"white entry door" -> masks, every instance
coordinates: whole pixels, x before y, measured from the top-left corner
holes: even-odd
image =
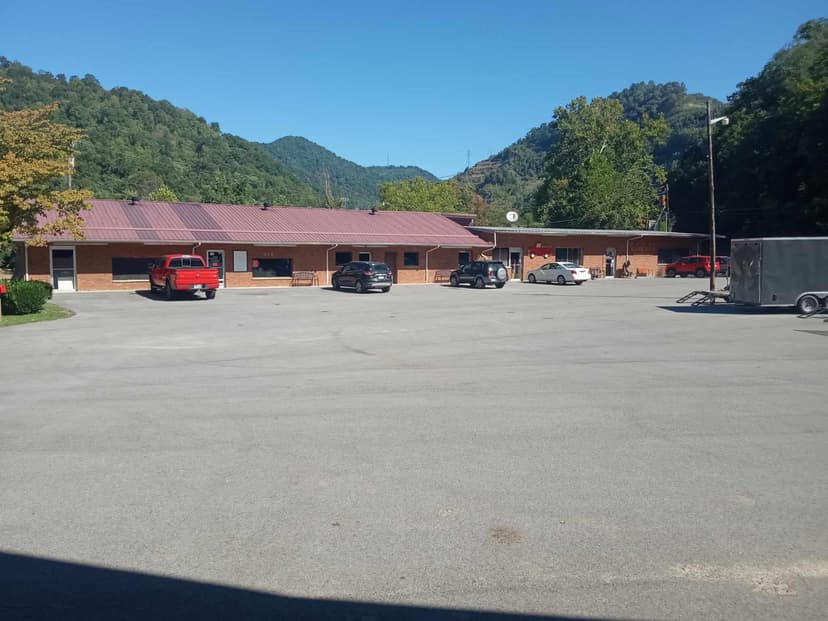
[[[75,251],[74,247],[52,247],[50,254],[52,284],[54,289],[60,291],[75,291],[76,287],[75,278],[76,274],[75,257]]]

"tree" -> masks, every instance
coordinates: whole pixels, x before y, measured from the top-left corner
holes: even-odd
[[[717,229],[727,236],[803,235],[828,233],[828,19],[816,19],[799,26],[791,44],[776,53],[757,76],[746,79],[729,99],[729,107],[716,114],[726,114],[730,120],[729,127],[716,129],[715,150]],[[678,223],[684,230],[706,230],[709,211],[705,149],[692,149],[686,152],[672,188]]]
[[[657,212],[657,185],[665,180],[665,170],[654,163],[652,152],[654,147],[664,141],[670,130],[661,116],[653,120],[645,113],[637,123],[625,118],[622,104],[614,99],[595,98],[589,104],[585,97],[580,97],[555,110],[554,124],[558,138],[546,158],[544,179],[535,197],[535,218],[547,226],[598,228],[642,228]]]
[[[75,153],[74,144],[83,137],[83,132],[49,120],[57,107],[56,103],[37,108],[0,112],[0,238],[8,242],[13,231],[30,238],[34,244],[44,244],[44,236],[68,232],[77,238],[81,238],[83,221],[80,212],[87,206],[86,200],[92,197],[91,192],[81,189],[58,189],[60,178],[73,173],[71,159]]]
[[[180,200],[175,193],[165,184],[161,183],[154,191],[150,192],[147,198],[152,201],[177,202]]]

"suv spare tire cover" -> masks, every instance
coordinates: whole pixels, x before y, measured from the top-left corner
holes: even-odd
[[[506,269],[503,267],[499,267],[496,273],[497,279],[502,281],[506,280],[507,276]]]

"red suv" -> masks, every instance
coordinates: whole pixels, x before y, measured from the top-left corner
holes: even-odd
[[[709,276],[710,272],[710,256],[694,255],[685,257],[667,265],[665,269],[665,276],[671,278],[677,275],[683,278],[690,274],[692,274],[699,278]],[[715,263],[715,268],[716,272],[720,272],[721,266],[718,258]]]

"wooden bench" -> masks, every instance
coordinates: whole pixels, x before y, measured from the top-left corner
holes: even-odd
[[[643,277],[647,277],[651,274],[650,273],[648,268],[636,268],[635,273],[635,278]]]
[[[318,277],[316,271],[312,271],[308,270],[304,271],[294,271],[292,275],[291,286],[315,286],[319,284]]]
[[[603,277],[603,272],[601,268],[599,267],[590,267],[589,270],[591,279],[599,279]]]
[[[434,282],[449,282],[452,270],[435,270],[434,278]]]

